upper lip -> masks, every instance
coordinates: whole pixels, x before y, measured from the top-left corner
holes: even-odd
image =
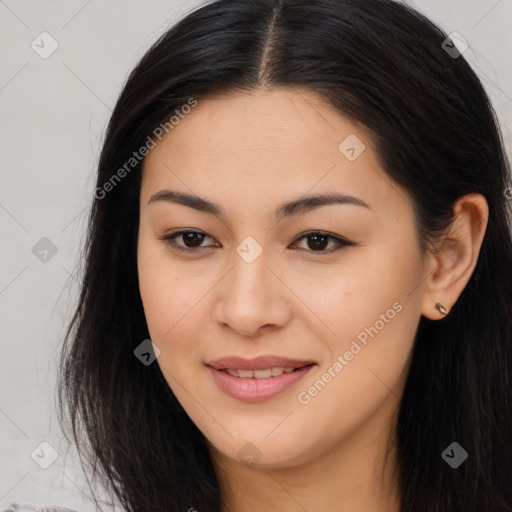
[[[299,368],[315,363],[309,360],[303,361],[270,355],[261,356],[251,359],[247,359],[236,356],[229,356],[207,362],[207,365],[218,370],[230,369],[253,370],[261,370],[273,367],[290,367]]]

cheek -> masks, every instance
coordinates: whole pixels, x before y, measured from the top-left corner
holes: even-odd
[[[177,392],[176,383],[188,381],[187,387],[194,387],[194,367],[199,371],[203,356],[200,352],[199,340],[204,337],[205,322],[208,313],[205,309],[205,301],[201,301],[213,284],[208,285],[208,277],[197,272],[185,272],[179,264],[170,261],[168,253],[161,246],[162,242],[146,241],[141,237],[138,252],[138,271],[139,287],[150,338],[161,351],[157,361],[172,390]]]
[[[360,423],[382,403],[390,393],[400,394],[404,376],[406,372],[420,315],[421,296],[418,290],[412,294],[418,283],[420,268],[419,254],[412,245],[407,252],[405,241],[394,243],[382,250],[373,248],[357,253],[359,263],[353,262],[347,263],[347,270],[340,271],[337,278],[309,290],[311,308],[318,312],[324,326],[316,333],[323,341],[329,355],[323,362],[317,373],[301,386],[299,400],[314,416],[349,428]],[[339,408],[328,407],[333,403],[341,404]]]
[[[144,232],[139,234],[139,239],[137,259],[139,288],[149,332],[152,340],[161,350],[167,334],[171,333],[180,308],[176,301],[177,296],[182,301],[184,297],[183,292],[180,288],[182,284],[176,271],[166,260],[161,247],[162,242],[153,240]]]
[[[150,339],[161,351],[156,361],[170,388],[178,399],[188,410],[194,404],[188,402],[191,394],[196,396],[198,392],[198,381],[195,376],[197,372],[201,370],[200,363],[202,356],[198,342],[193,341],[201,338],[201,323],[196,316],[200,313],[198,306],[193,307],[199,300],[197,287],[191,286],[188,282],[174,275],[167,275],[163,277],[155,268],[140,273],[140,277],[143,282],[141,293]]]
[[[327,445],[341,438],[346,438],[360,428],[386,403],[390,404],[389,414],[398,407],[409,365],[417,321],[413,311],[397,307],[395,317],[382,325],[376,322],[369,323],[365,328],[354,327],[363,337],[341,335],[331,345],[333,357],[324,364],[312,378],[300,387],[297,398],[304,415],[304,422],[310,422],[314,417],[316,424],[326,437],[321,441]],[[328,427],[333,425],[338,427],[334,430]]]
[[[318,337],[329,341],[328,345],[333,353],[339,353],[349,349],[351,341],[357,338],[363,342],[373,336],[390,331],[389,325],[396,324],[396,318],[405,316],[403,311],[412,309],[406,306],[416,299],[411,292],[417,287],[421,269],[419,253],[412,243],[412,237],[405,239],[389,238],[361,248],[357,248],[343,256],[342,263],[334,266],[327,273],[325,268],[313,269],[313,273],[308,271],[308,280],[304,281],[303,276],[295,275],[292,285],[314,316],[313,322],[319,325],[316,329]]]
[[[141,297],[149,331],[153,341],[163,350],[173,341],[173,346],[186,339],[181,334],[199,326],[198,320],[194,321],[194,306],[200,299],[200,289],[188,280],[183,279],[173,274],[163,274],[155,268],[139,273]]]

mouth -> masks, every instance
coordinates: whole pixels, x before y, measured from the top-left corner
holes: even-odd
[[[279,356],[269,355],[264,355],[252,359],[248,359],[237,356],[229,356],[207,362],[206,365],[218,370],[226,370],[249,371],[255,372],[262,371],[266,371],[274,369],[275,373],[279,372],[282,373],[281,369],[289,373],[299,368],[316,363],[314,360],[297,360]]]
[[[266,356],[251,360],[245,360],[236,357],[226,358],[207,363],[206,366],[220,390],[235,399],[247,402],[262,402],[280,394],[289,389],[313,369],[318,364],[311,361],[298,361],[270,356]]]
[[[256,370],[251,369],[247,370],[243,369],[234,369],[230,368],[216,369],[219,371],[224,372],[234,377],[241,378],[247,378],[264,379],[281,376],[284,373],[291,373],[299,370],[306,367],[312,366],[315,364],[313,363],[298,367],[272,367],[264,369]]]

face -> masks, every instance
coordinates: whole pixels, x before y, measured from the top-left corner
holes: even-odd
[[[378,430],[396,407],[401,392],[421,311],[423,268],[410,196],[382,170],[367,133],[309,90],[280,90],[234,95],[219,95],[200,101],[145,157],[141,187],[138,244],[138,267],[140,290],[151,339],[161,352],[156,361],[176,397],[215,451],[227,459],[251,461],[263,467],[285,467],[305,463],[330,452],[373,422]],[[235,356],[247,361],[214,361]],[[261,356],[278,358],[251,361]],[[238,374],[236,368],[250,370]]]

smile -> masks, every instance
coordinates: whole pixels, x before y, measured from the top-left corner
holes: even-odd
[[[271,368],[256,370],[230,369],[220,370],[227,372],[229,375],[240,378],[251,378],[262,379],[280,376],[284,373],[290,373],[298,369],[294,367],[273,367]]]
[[[308,373],[318,365],[315,364],[309,364],[298,368],[292,367],[273,367],[257,370],[229,369],[216,369],[210,366],[206,366],[218,388],[224,393],[238,400],[251,403],[260,402],[273,398],[291,388]]]

